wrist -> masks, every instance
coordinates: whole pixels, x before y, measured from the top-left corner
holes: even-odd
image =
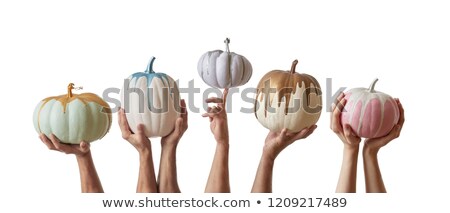
[[[265,164],[269,164],[273,165],[275,160],[277,156],[273,153],[265,152],[263,152],[261,159],[261,163]]]
[[[357,154],[359,150],[359,144],[353,145],[347,144],[345,143],[344,147],[344,151],[350,153],[355,153]]]
[[[179,139],[171,141],[166,139],[161,139],[161,149],[176,149],[179,141]]]
[[[363,155],[376,156],[379,150],[379,148],[377,148],[371,147],[366,144],[365,146],[364,144],[363,151]]]
[[[228,141],[218,141],[217,144],[217,149],[229,149],[229,145]]]
[[[151,147],[149,144],[148,146],[137,148],[137,150],[140,156],[146,156],[150,154],[151,154],[152,150],[151,152]]]
[[[262,160],[269,161],[270,161],[274,162],[278,154],[271,150],[269,150],[263,149]]]
[[[92,158],[91,152],[90,150],[85,153],[77,154],[76,153],[76,158],[79,160],[87,159]]]
[[[227,138],[220,138],[222,139],[217,139],[216,141],[218,146],[221,145],[228,145],[229,143],[229,139]]]

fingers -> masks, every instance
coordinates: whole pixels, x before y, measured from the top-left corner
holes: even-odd
[[[399,115],[399,120],[397,124],[400,125],[400,131],[403,126],[405,120],[404,111],[403,107],[399,99],[396,99],[397,104],[399,109],[400,117]]]
[[[218,115],[218,113],[222,111],[222,108],[218,106],[212,106],[214,107],[209,107],[207,108],[207,112],[203,114],[202,113],[202,117],[208,117],[212,118]]]
[[[84,153],[88,152],[90,149],[90,144],[86,142],[82,141],[81,143],[80,141],[80,151]]]
[[[223,93],[222,98],[213,97],[209,98],[208,98],[204,101],[207,103],[216,103],[218,106],[219,107],[223,109],[226,105],[226,101],[228,93],[228,88],[227,88],[225,89],[224,89]]]
[[[359,143],[361,140],[362,139],[354,134],[352,129],[350,125],[348,124],[346,124],[343,129],[345,138],[347,142],[353,145]]]
[[[287,136],[287,129],[285,128],[283,128],[280,133],[279,136],[281,141],[284,142],[286,140]]]
[[[308,129],[307,133],[305,134],[303,138],[307,138],[308,137],[317,129],[317,125],[314,125],[309,128]]]
[[[344,93],[341,92],[336,99],[332,104],[331,108],[331,112],[333,112],[337,105],[341,100],[343,97],[344,99]]]
[[[52,143],[46,135],[41,133],[39,136],[39,137],[44,144],[48,147],[48,149],[52,150],[56,150],[56,149]]]
[[[70,146],[68,145],[62,144],[58,138],[53,134],[51,134],[50,137],[50,139],[52,143],[56,150],[63,152],[67,154],[71,153],[69,152],[70,150]]]
[[[143,124],[138,124],[137,128],[137,132],[136,134],[146,137],[145,132],[145,125]]]
[[[331,126],[330,128],[336,133],[342,133],[342,126],[340,121],[341,113],[346,103],[346,99],[341,96],[340,97],[338,100],[339,100],[335,106],[333,107],[334,109],[331,116]]]
[[[308,136],[312,134],[317,127],[317,125],[314,125],[308,128],[305,128],[299,132],[293,134],[292,137],[293,141],[295,141],[301,139],[307,138]]]
[[[180,117],[183,119],[183,123],[186,127],[187,129],[188,113],[186,108],[186,104],[184,99],[181,99],[181,113]]]
[[[122,133],[122,137],[125,139],[128,139],[130,137],[131,133],[125,114],[124,109],[120,109],[118,113],[118,115],[119,125]]]
[[[208,98],[204,101],[207,103],[213,103],[222,104],[224,101],[222,98],[212,97]]]
[[[223,96],[222,99],[224,100],[222,106],[220,107],[222,107],[226,106],[226,102],[228,94],[229,89],[227,88],[225,88],[223,92]]]
[[[175,132],[177,135],[181,135],[183,132],[183,125],[184,123],[183,118],[179,117],[181,118],[177,118],[175,126]]]
[[[382,137],[385,142],[384,141],[383,146],[387,144],[391,141],[399,137],[401,130],[401,126],[397,124],[398,125],[395,125],[392,129],[389,134],[383,137]]]

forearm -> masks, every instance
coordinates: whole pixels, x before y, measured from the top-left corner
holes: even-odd
[[[271,193],[272,191],[272,178],[273,174],[274,160],[268,157],[263,154],[260,161],[255,178],[251,192],[254,193]]]
[[[211,193],[230,192],[229,173],[229,167],[228,163],[229,157],[229,147],[228,143],[217,142],[217,145],[210,173],[208,179],[206,187],[205,192]]]
[[[177,180],[176,156],[176,145],[168,144],[163,144],[162,146],[160,164],[158,176],[158,192],[163,193],[179,193],[180,191]]]
[[[359,150],[359,146],[356,146],[352,147],[344,147],[343,159],[339,178],[336,190],[337,193],[355,193],[356,191],[357,168],[358,154]]]
[[[149,149],[139,153],[140,158],[139,177],[138,176],[137,192],[140,193],[146,193],[157,192],[156,178],[155,175],[151,149]]]
[[[366,187],[366,192],[371,193],[386,193],[386,191],[382,177],[378,162],[377,156],[378,150],[372,150],[365,148],[364,148],[363,152],[364,168]]]
[[[81,189],[83,193],[102,193],[104,192],[98,175],[92,158],[91,152],[89,150],[89,152],[85,154],[82,156],[76,156],[79,169],[81,184]]]

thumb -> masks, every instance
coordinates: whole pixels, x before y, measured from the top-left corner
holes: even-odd
[[[360,142],[361,139],[354,134],[352,129],[350,125],[348,124],[347,123],[344,127],[344,135],[348,142],[352,144],[355,142]]]
[[[80,149],[82,152],[86,152],[89,151],[90,147],[90,143],[88,143],[84,141],[83,140],[80,144]]]
[[[140,135],[145,135],[145,125],[143,124],[139,124],[137,127],[137,134]]]
[[[175,126],[175,133],[180,134],[181,134],[182,130],[183,120],[184,119],[180,117],[178,118],[177,118]]]

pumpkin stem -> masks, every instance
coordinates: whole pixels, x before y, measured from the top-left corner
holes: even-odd
[[[153,65],[154,61],[156,58],[152,56],[152,58],[151,58],[149,63],[145,72],[148,73],[154,73],[153,69]]]
[[[292,64],[290,72],[291,74],[295,73],[296,65],[298,64],[298,60],[297,59],[293,61]]]
[[[376,82],[377,84],[378,79],[377,77],[371,84],[369,88],[369,92],[372,93],[376,92],[375,91],[374,89]]]
[[[69,83],[68,88],[67,96],[68,98],[72,98],[73,96],[72,90],[74,89],[75,90],[80,90],[84,88],[82,86],[78,87],[74,87],[74,83]]]
[[[226,38],[224,42],[226,45],[226,52],[229,53],[230,53],[229,47],[230,39],[228,38]]]
[[[74,90],[74,84],[73,83],[69,83],[68,88],[66,89],[68,89],[67,93],[67,97],[70,98],[73,96],[72,91],[73,88]]]

